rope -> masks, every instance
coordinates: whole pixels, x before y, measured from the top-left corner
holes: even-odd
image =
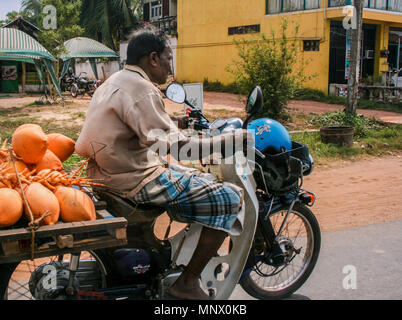
[[[31,234],[31,258],[32,262],[34,260],[35,248],[35,231],[37,231],[42,220],[52,214],[48,211],[44,212],[42,216],[35,220],[32,211],[26,198],[24,189],[23,189],[21,181],[16,165],[15,160],[12,149],[10,147],[9,151],[10,155],[18,182],[22,197],[29,214],[30,219],[30,223],[28,225],[28,229],[30,230]]]

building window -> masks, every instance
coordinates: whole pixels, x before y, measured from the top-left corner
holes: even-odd
[[[318,40],[304,40],[303,43],[303,51],[319,51],[320,49],[320,41]]]
[[[162,18],[162,6],[161,4],[159,5],[155,5],[151,7],[151,19],[157,19]]]
[[[347,2],[346,0],[329,0],[329,7],[345,6]]]
[[[300,11],[305,10],[316,9],[320,8],[320,0],[266,0],[266,13],[269,14],[281,13],[283,12]]]
[[[230,35],[239,34],[256,33],[260,32],[260,26],[259,24],[257,25],[251,25],[243,26],[229,27],[228,30],[228,34]]]
[[[364,7],[367,8],[392,11],[402,12],[402,1],[400,0],[364,0]],[[329,7],[336,7],[343,6],[347,5],[347,0],[329,0]]]

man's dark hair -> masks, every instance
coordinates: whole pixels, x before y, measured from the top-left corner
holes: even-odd
[[[127,64],[133,65],[137,65],[142,57],[147,56],[152,52],[156,52],[160,56],[165,48],[169,47],[166,36],[163,33],[146,30],[137,32],[131,39],[128,45],[127,54]]]

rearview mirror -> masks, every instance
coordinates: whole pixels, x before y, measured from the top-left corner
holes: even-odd
[[[186,100],[186,93],[184,89],[181,85],[174,83],[168,86],[165,92],[166,97],[170,100],[177,103],[184,103]]]
[[[251,92],[249,96],[247,101],[246,110],[247,114],[253,115],[257,113],[261,110],[263,103],[263,96],[261,88],[257,85]]]

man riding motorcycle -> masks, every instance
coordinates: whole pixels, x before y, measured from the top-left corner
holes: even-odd
[[[207,263],[217,252],[228,233],[237,232],[242,220],[238,215],[242,204],[242,196],[240,191],[199,177],[194,171],[179,172],[166,167],[152,147],[156,144],[165,144],[167,150],[179,150],[199,151],[200,157],[205,155],[205,150],[214,151],[214,143],[219,143],[223,150],[228,140],[225,136],[215,139],[186,138],[180,131],[174,120],[178,121],[180,128],[185,128],[186,117],[170,117],[165,110],[162,95],[155,85],[165,83],[171,71],[172,51],[164,36],[150,31],[139,31],[130,41],[127,52],[127,65],[125,69],[113,75],[96,91],[88,110],[86,120],[76,145],[76,153],[91,158],[86,172],[90,178],[100,180],[112,192],[137,204],[148,204],[164,207],[173,220],[189,223],[198,223],[204,226],[197,246],[190,261],[181,275],[170,289],[168,298],[191,299],[208,299],[208,295],[200,288],[199,277]],[[235,134],[235,138],[246,139],[251,136],[244,130]],[[154,134],[155,130],[166,134]]]

